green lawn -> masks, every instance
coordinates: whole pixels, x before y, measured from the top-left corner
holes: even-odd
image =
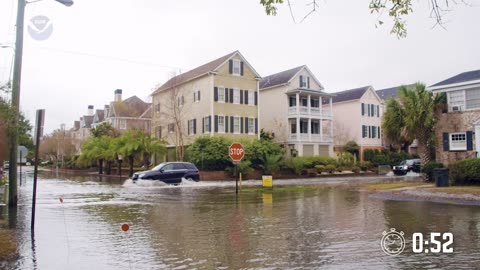
[[[401,188],[410,187],[414,187],[423,185],[427,185],[426,184],[425,182],[407,182],[401,181],[403,182],[398,182],[380,183],[368,184],[361,186],[365,189],[373,191],[391,190]]]

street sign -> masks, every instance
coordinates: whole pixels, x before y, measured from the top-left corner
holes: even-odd
[[[26,162],[26,158],[28,154],[28,150],[25,146],[19,145],[17,149],[18,149],[17,158],[17,163],[24,163]]]
[[[240,162],[244,156],[245,152],[243,146],[239,143],[234,143],[230,146],[229,151],[229,155],[233,162]]]

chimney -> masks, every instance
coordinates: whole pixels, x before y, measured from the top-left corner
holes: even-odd
[[[115,102],[119,102],[122,101],[122,89],[116,89],[114,93],[114,100]]]
[[[88,105],[88,114],[89,116],[93,116],[94,112],[93,114],[94,106],[92,105]]]

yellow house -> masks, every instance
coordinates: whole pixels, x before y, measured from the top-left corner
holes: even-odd
[[[170,146],[191,144],[195,138],[202,136],[221,136],[238,139],[259,137],[258,102],[259,98],[258,91],[260,76],[239,52],[235,51],[180,75],[173,77],[154,91],[152,95],[153,108],[152,131],[154,136],[166,140]]]

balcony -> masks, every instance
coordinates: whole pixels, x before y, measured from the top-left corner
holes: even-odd
[[[306,133],[300,133],[299,136],[296,134],[290,134],[289,137],[289,141],[292,142],[299,142],[306,143],[304,142],[321,143],[332,143],[333,141],[333,137],[329,135],[312,134],[310,135]]]
[[[330,108],[324,108],[322,109],[318,107],[312,107],[300,106],[299,110],[299,114],[301,115],[326,117],[328,118],[332,117],[332,112]],[[295,106],[291,106],[288,110],[288,116],[297,115],[297,107]]]

